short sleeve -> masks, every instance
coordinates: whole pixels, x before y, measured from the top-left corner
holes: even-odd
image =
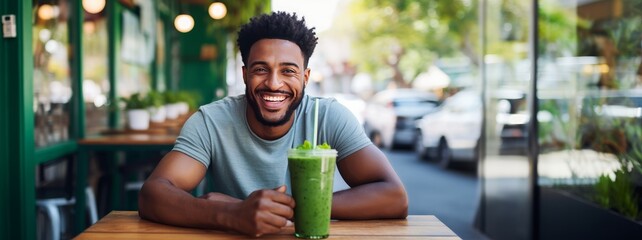
[[[209,166],[212,153],[211,135],[208,129],[207,122],[203,113],[199,110],[188,119],[183,126],[174,146],[173,150],[183,153],[195,159],[203,164],[207,167]]]
[[[327,136],[329,143],[332,147],[338,151],[337,160],[340,160],[358,151],[367,146],[373,144],[367,136],[363,128],[351,111],[344,106],[333,99],[329,104],[325,116],[327,123],[325,127],[328,135]]]

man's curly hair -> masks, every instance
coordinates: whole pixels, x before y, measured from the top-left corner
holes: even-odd
[[[304,17],[299,20],[296,13],[289,14],[285,12],[280,11],[269,14],[264,14],[251,18],[249,23],[242,26],[238,32],[238,36],[237,43],[239,47],[244,65],[247,65],[250,49],[255,42],[264,39],[281,39],[293,42],[298,45],[304,58],[304,67],[307,68],[309,59],[311,56],[317,43],[318,38],[316,37],[315,28],[307,28]]]

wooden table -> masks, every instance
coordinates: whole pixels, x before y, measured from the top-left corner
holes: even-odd
[[[140,219],[136,211],[113,211],[74,239],[80,240],[85,239],[186,239],[250,239],[251,237],[234,233],[212,230],[178,227],[160,224]],[[329,239],[444,239],[461,239],[435,216],[429,215],[412,215],[404,220],[397,220],[335,221],[331,222]],[[259,239],[296,239],[293,235],[294,227],[288,227],[279,233],[263,236]]]
[[[142,149],[140,148],[154,150],[158,149],[163,150],[172,148],[176,140],[177,136],[176,134],[160,134],[138,133],[130,133],[126,134],[110,134],[93,136],[78,140],[78,143],[81,147],[87,150],[103,150]]]

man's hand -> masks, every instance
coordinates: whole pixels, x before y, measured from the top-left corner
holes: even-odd
[[[279,232],[284,227],[291,225],[290,219],[293,217],[295,204],[294,199],[290,196],[286,194],[286,186],[281,186],[273,190],[258,190],[250,194],[248,198],[233,207],[233,212],[238,213],[238,220],[233,227],[238,231],[256,237],[266,234]]]

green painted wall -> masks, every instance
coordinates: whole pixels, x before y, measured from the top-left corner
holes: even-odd
[[[77,1],[71,5],[71,15],[72,19],[69,23],[69,37],[71,45],[72,53],[70,57],[71,63],[71,76],[73,80],[72,82],[73,96],[72,100],[73,107],[71,119],[72,139],[74,140],[83,138],[85,134],[85,113],[82,84],[83,78],[83,48],[82,44],[83,40],[83,21],[79,21],[76,19],[84,19],[84,11],[79,1]]]
[[[7,54],[0,54],[0,136],[0,214],[0,239],[8,239],[10,234],[8,229],[9,218],[9,214],[6,214],[9,210],[8,192],[9,188],[9,169],[8,158],[9,156],[7,148],[9,137],[7,132],[8,126],[7,112],[9,99],[8,78],[8,66],[7,62],[8,58]],[[6,40],[2,39],[0,42],[0,52],[5,52],[8,44]],[[6,4],[7,3],[3,2],[0,5],[0,15],[7,13]]]
[[[7,147],[9,139],[9,136],[7,132],[8,126],[7,112],[9,100],[8,75],[8,66],[7,62],[8,58],[7,54],[0,54],[0,136],[0,214],[0,239],[9,239],[10,234],[8,225],[10,220],[9,214],[3,214],[9,212],[10,207],[9,204],[9,199],[10,194],[8,194],[9,188],[9,165],[8,163],[9,155]],[[7,41],[3,39],[0,43],[0,53],[6,51],[7,47]],[[5,4],[3,1],[0,6],[0,13],[6,13]]]
[[[180,60],[181,62],[179,78],[175,80],[179,89],[199,93],[202,100],[198,104],[206,104],[216,99],[216,92],[219,88],[226,96],[227,88],[225,79],[226,73],[226,46],[228,35],[221,27],[216,27],[210,23],[214,21],[207,13],[207,8],[196,5],[190,5],[188,12],[194,19],[195,23],[193,30],[187,33],[178,33],[180,48]],[[201,49],[205,44],[214,45],[217,53],[215,59],[205,60],[200,59]]]
[[[122,7],[118,1],[107,1],[106,8],[107,13],[108,29],[108,74],[110,89],[108,98],[110,102],[117,102],[117,86],[118,66],[117,62],[120,56],[118,52],[120,48],[121,26],[121,19],[120,15],[122,10]],[[109,114],[108,124],[110,128],[117,128],[119,125],[119,111],[110,111]]]
[[[0,108],[2,112],[0,116],[0,182],[0,239],[35,239],[35,169],[33,129],[34,125],[33,106],[33,52],[31,43],[32,35],[32,1],[1,1],[0,6],[0,15],[12,14],[16,16],[18,38],[0,38],[0,87]]]
[[[165,59],[162,63],[157,59],[159,53],[156,52],[157,56],[155,60],[156,62],[156,83],[151,88],[157,90],[164,91],[172,87],[172,65],[174,61],[172,54],[172,46],[179,32],[176,31],[173,24],[174,18],[177,14],[175,1],[163,0],[157,2],[157,16],[163,23],[164,37],[163,35],[164,47],[163,51]]]

